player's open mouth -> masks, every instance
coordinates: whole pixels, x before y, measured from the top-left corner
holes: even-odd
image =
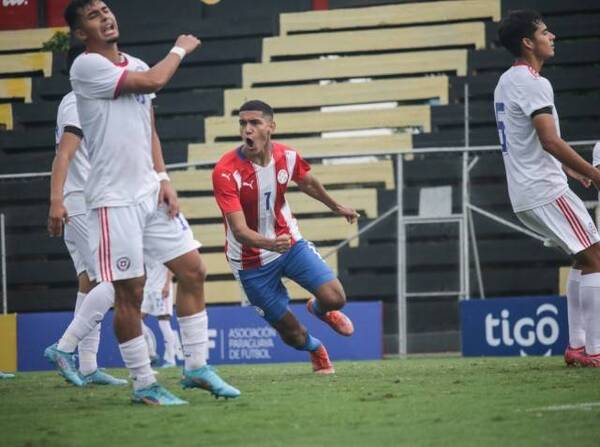
[[[108,34],[112,33],[116,31],[116,27],[115,27],[114,23],[112,23],[108,25],[101,28],[102,33]]]
[[[254,147],[254,142],[253,140],[249,138],[245,138],[245,143],[247,147],[252,148]]]

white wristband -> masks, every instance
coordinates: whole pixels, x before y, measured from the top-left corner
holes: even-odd
[[[181,60],[183,60],[186,55],[186,53],[185,49],[182,48],[177,46],[174,46],[169,52],[169,53],[173,53],[180,57]]]
[[[170,177],[168,175],[166,171],[161,171],[163,172],[158,172],[157,174],[160,181],[170,181]]]

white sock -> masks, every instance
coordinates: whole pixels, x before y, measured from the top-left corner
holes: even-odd
[[[97,355],[100,339],[100,330],[101,324],[97,324],[78,344],[79,362],[79,369],[82,375],[89,375],[96,371],[98,367],[97,362]],[[86,299],[87,294],[79,292],[77,295],[75,310],[75,317],[79,314],[82,306]],[[94,299],[93,295],[91,299]]]
[[[184,356],[184,366],[186,370],[191,370],[200,368],[206,365],[206,351],[208,343],[208,318],[205,310],[197,314],[185,317],[178,317],[178,321],[181,334],[181,339]]]
[[[79,293],[78,296],[79,306],[76,305],[76,313],[73,320],[59,341],[57,348],[64,352],[74,352],[78,345],[86,336],[90,334],[103,318],[106,313],[114,304],[114,289],[111,283],[105,282],[99,284],[91,290],[86,299],[79,299]]]
[[[600,354],[600,273],[593,273],[591,274],[581,275],[580,284],[580,295],[584,324],[586,353],[590,355]]]
[[[142,335],[126,342],[119,344],[119,348],[126,367],[129,369],[133,384],[134,390],[145,388],[156,382],[154,375],[151,368],[147,344]]]
[[[175,334],[171,326],[170,320],[159,320],[158,322],[160,330],[161,330],[165,344],[165,349],[163,358],[165,362],[175,364],[175,348],[176,350]]]
[[[178,332],[177,331],[173,331],[175,338],[175,354],[178,361],[183,361],[184,359],[183,351],[180,336]]]
[[[142,321],[142,333],[148,348],[148,352],[150,357],[157,357],[156,346],[156,339],[154,334],[152,330]]]
[[[580,295],[580,286],[581,270],[573,269],[570,270],[567,281],[567,297],[568,313],[569,335],[569,346],[573,348],[577,348],[585,346],[585,338],[584,323]]]

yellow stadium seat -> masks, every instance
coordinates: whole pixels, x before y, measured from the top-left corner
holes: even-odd
[[[280,35],[286,35],[292,33],[310,32],[332,30],[369,28],[400,25],[409,25],[421,23],[430,23],[469,20],[480,18],[491,18],[495,21],[500,20],[501,14],[500,0],[460,0],[454,1],[411,3],[360,8],[339,9],[320,11],[313,11],[293,13],[285,13],[280,15]]]
[[[9,103],[0,104],[0,126],[3,125],[6,130],[13,130],[13,120],[12,105]]]
[[[461,49],[452,50],[414,51],[400,53],[316,59],[284,61],[278,62],[243,64],[243,87],[247,88],[257,84],[277,83],[334,79],[343,79],[355,77],[384,76],[429,73],[443,73],[450,72],[462,76],[466,75],[467,69],[467,50]]]
[[[0,98],[15,99],[24,99],[25,102],[29,103],[31,102],[32,86],[31,78],[5,78],[0,80]]]
[[[342,131],[381,128],[409,128],[418,127],[429,133],[431,129],[430,106],[424,105],[415,105],[384,109],[374,109],[354,111],[282,113],[276,115],[277,130],[280,134],[301,134],[334,131]],[[239,135],[238,117],[207,117],[205,121],[205,142],[214,142],[217,138],[228,137],[235,137]]]
[[[485,48],[485,25],[482,21],[450,24],[399,28],[389,28],[360,31],[345,31],[325,33],[316,33],[274,37],[263,39],[263,49],[262,62],[268,62],[279,56],[297,56],[339,54],[358,52],[369,52],[431,48],[453,46],[472,46],[478,49]]]
[[[275,109],[282,108],[288,109],[340,105],[375,103],[377,102],[438,99],[441,104],[448,104],[448,78],[443,76],[375,80],[370,82],[352,83],[346,82],[321,85],[306,85],[226,90],[224,94],[224,115],[229,115],[238,110],[243,103],[251,99],[258,98],[268,103]]]
[[[408,133],[397,133],[399,134],[368,137],[340,138],[300,138],[279,140],[283,143],[299,151],[304,157],[332,155],[350,155],[373,154],[388,152],[399,153],[412,151],[412,136]],[[226,152],[236,147],[239,143],[228,142],[224,143],[212,143],[192,144],[188,145],[188,162],[215,162]]]
[[[52,66],[53,54],[50,52],[35,52],[31,53],[24,53],[0,55],[0,73],[6,74],[30,73],[31,72],[42,71],[45,77],[50,77],[52,74]]]
[[[41,49],[44,43],[51,39],[56,32],[63,32],[68,33],[69,31],[68,27],[56,27],[54,28],[42,28],[34,29],[14,30],[0,31],[0,51],[4,52]]]

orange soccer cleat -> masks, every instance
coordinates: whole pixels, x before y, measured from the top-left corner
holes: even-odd
[[[321,345],[316,351],[310,352],[310,355],[314,373],[324,375],[334,374],[335,372],[333,365],[330,360],[326,349],[324,345]]]
[[[590,355],[584,353],[581,357],[581,359],[578,363],[583,367],[585,367],[600,368],[600,354]]]
[[[582,366],[582,361],[586,355],[585,351],[585,347],[573,348],[571,346],[567,346],[564,355],[564,359],[567,366]]]
[[[313,309],[313,305],[315,301],[315,298],[311,298],[307,303],[307,310],[318,318],[325,322],[334,330],[338,333],[344,336],[351,336],[354,331],[353,323],[345,314],[340,311],[330,311],[322,315],[317,314]]]

